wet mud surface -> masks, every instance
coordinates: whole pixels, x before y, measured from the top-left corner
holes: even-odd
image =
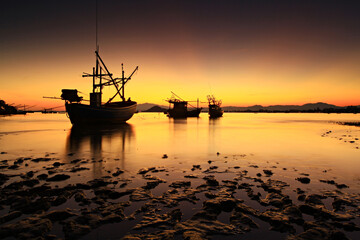
[[[185,166],[181,169],[156,165],[131,172],[118,168],[107,170],[105,175],[100,178],[88,180],[84,177],[91,171],[91,165],[104,159],[78,159],[74,156],[66,163],[50,154],[41,158],[26,157],[0,161],[0,239],[201,239],[360,239],[360,194],[356,191],[351,191],[351,186],[334,177],[325,169],[319,169],[321,178],[313,177],[309,173],[271,163],[258,165],[246,161],[246,155],[240,155],[234,160],[217,153],[214,158],[205,163]],[[164,154],[158,158],[173,160],[170,156]],[[6,156],[6,152],[1,153]],[[311,187],[316,184],[316,188]]]

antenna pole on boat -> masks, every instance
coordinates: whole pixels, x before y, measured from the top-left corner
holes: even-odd
[[[100,78],[99,76],[100,80],[100,84],[99,88],[100,92],[100,97],[102,93],[102,69],[100,66]]]
[[[98,0],[96,0],[96,51],[99,52],[98,41]]]
[[[93,67],[93,93],[95,93],[96,86],[95,85],[95,67]]]
[[[121,64],[122,70],[122,97],[123,101],[125,101],[124,88],[125,84],[124,71],[123,67],[123,63]]]
[[[172,91],[170,92],[176,97],[183,101],[186,101],[177,95]]]

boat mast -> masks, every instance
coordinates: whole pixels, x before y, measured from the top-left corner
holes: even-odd
[[[112,85],[116,88],[116,92],[114,96],[109,99],[105,104],[110,103],[118,94],[122,100],[125,101],[125,97],[124,92],[125,84],[130,80],[134,74],[138,69],[138,65],[135,69],[128,77],[125,77],[124,69],[123,64],[121,65],[122,69],[122,74],[121,78],[113,78],[113,74],[109,72],[109,71],[99,54],[98,35],[98,1],[96,0],[96,48],[95,52],[96,56],[96,63],[92,74],[85,73],[81,76],[86,77],[93,77],[93,93],[94,97],[96,94],[100,95],[96,98],[100,99],[100,102],[97,100],[99,106],[101,105],[102,87]],[[97,85],[96,80],[99,77],[99,82]],[[104,78],[104,84],[102,81]],[[121,86],[118,85],[121,83]],[[99,90],[96,89],[99,88]]]

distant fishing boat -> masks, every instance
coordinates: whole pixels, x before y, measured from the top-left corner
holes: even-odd
[[[200,117],[199,116],[202,108],[199,107],[199,100],[197,100],[197,107],[195,107],[190,104],[189,105],[189,101],[186,101],[181,98],[174,93],[172,91],[172,96],[171,98],[166,100],[169,104],[169,108],[166,113],[168,117],[175,118]],[[193,108],[194,109],[188,110],[188,105],[192,106]]]
[[[216,100],[216,98],[212,95],[208,95],[207,98],[208,99],[209,115],[210,118],[217,118],[222,116],[224,111],[221,108],[222,101],[220,100]]]
[[[122,63],[122,76],[119,78],[114,78],[112,72],[111,74],[97,51],[95,51],[96,57],[96,65],[93,69],[93,74],[84,74],[83,77],[93,77],[93,91],[90,95],[90,104],[88,105],[82,104],[83,97],[78,96],[78,91],[75,89],[62,89],[61,99],[65,101],[65,108],[70,120],[73,125],[94,124],[121,123],[125,122],[131,118],[136,111],[137,104],[138,103],[129,99],[125,101],[125,85],[131,78],[138,69],[138,67],[131,73],[129,77],[125,77]],[[102,103],[102,88],[105,86],[110,86],[113,85],[116,89],[115,95],[109,99],[106,103]],[[116,102],[111,102],[118,94],[122,101]]]

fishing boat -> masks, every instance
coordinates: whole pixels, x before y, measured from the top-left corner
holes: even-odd
[[[221,108],[222,101],[220,100],[216,100],[216,98],[212,95],[208,95],[207,98],[208,99],[209,115],[210,118],[215,118],[222,117],[224,111]]]
[[[70,120],[73,125],[98,124],[120,123],[125,122],[131,118],[136,111],[137,106],[137,102],[133,101],[129,98],[125,100],[125,85],[132,77],[138,69],[138,67],[127,77],[125,77],[124,69],[122,63],[122,76],[119,78],[115,78],[109,71],[99,54],[97,50],[95,51],[96,59],[96,65],[93,69],[92,74],[85,73],[82,77],[92,77],[93,81],[93,91],[90,95],[90,104],[82,104],[81,102],[86,100],[79,96],[77,89],[62,89],[61,99],[65,101],[65,105],[66,111]],[[102,89],[106,86],[113,86],[117,89],[115,95],[109,99],[106,103],[102,103]],[[122,100],[114,103],[113,100],[117,95]]]
[[[176,118],[199,117],[200,111],[201,113],[202,108],[199,107],[199,100],[197,100],[197,107],[195,107],[188,103],[190,102],[184,100],[178,96],[173,92],[172,93],[172,97],[166,100],[169,104],[169,108],[166,113],[168,117],[175,118]],[[188,105],[192,106],[193,107],[193,109],[188,110]]]

